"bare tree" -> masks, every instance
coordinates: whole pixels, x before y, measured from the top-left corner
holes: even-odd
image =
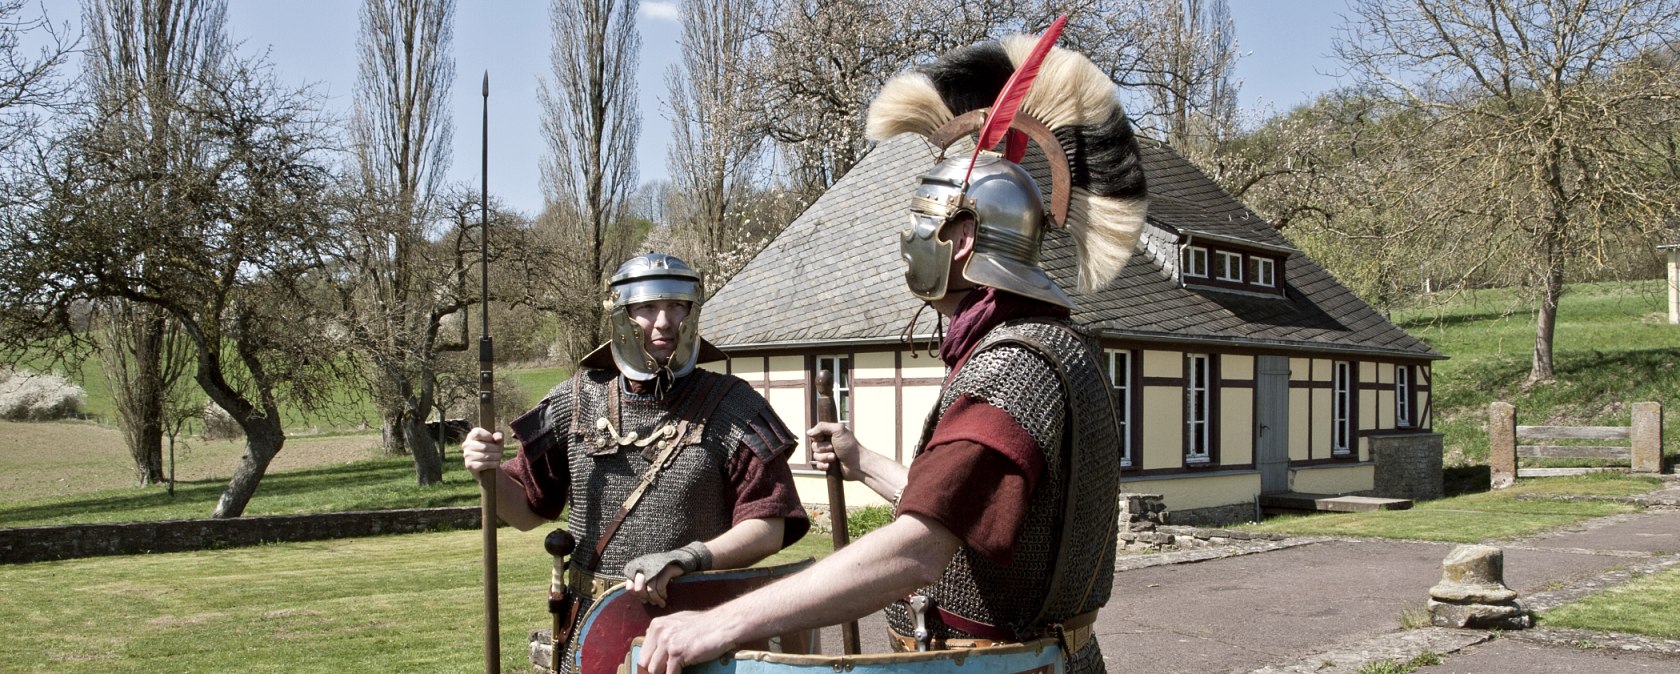
[[[886,80],[900,71],[960,47],[1012,33],[1040,31],[1058,15],[1067,14],[1070,20],[1060,45],[1086,53],[1113,72],[1129,71],[1137,27],[1120,19],[1127,6],[1115,0],[1030,0],[979,0],[954,4],[929,0],[773,0],[768,10],[760,12],[754,33],[764,46],[754,116],[776,145],[788,176],[788,187],[808,204],[848,171],[868,148],[862,129],[864,111]]]
[[[466,349],[465,342],[440,341],[441,321],[464,308],[460,287],[452,285],[451,258],[435,259],[429,228],[443,173],[447,170],[452,127],[446,112],[455,72],[451,49],[454,0],[365,0],[361,16],[360,57],[352,134],[361,198],[344,257],[352,263],[356,282],[344,288],[343,304],[360,351],[368,359],[373,398],[381,414],[385,451],[412,455],[419,484],[432,484],[441,479],[442,458],[424,424],[435,404],[439,351]]]
[[[754,0],[692,0],[682,5],[681,60],[667,71],[668,104],[674,134],[667,154],[674,185],[684,197],[669,212],[669,226],[692,234],[698,241],[690,262],[714,275],[718,262],[741,241],[736,235],[744,218],[744,209],[762,170],[763,131],[744,114],[755,98],[757,74],[753,69],[761,64],[762,45],[750,37],[751,22],[762,10]]]
[[[1670,106],[1678,93],[1671,75],[1653,72],[1637,78],[1641,87],[1615,86],[1641,67],[1642,55],[1680,40],[1680,0],[1360,0],[1351,6],[1355,16],[1336,51],[1375,92],[1432,117],[1429,133],[1452,138],[1429,155],[1416,175],[1452,175],[1476,177],[1434,195],[1448,200],[1432,205],[1441,218],[1460,221],[1440,228],[1463,232],[1466,219],[1493,233],[1477,239],[1497,245],[1518,240],[1532,260],[1525,284],[1538,290],[1538,316],[1530,379],[1535,382],[1554,377],[1554,340],[1558,302],[1570,264],[1597,258],[1614,239],[1644,227],[1657,227],[1673,196],[1653,179],[1639,151],[1644,138],[1669,134],[1652,126],[1647,104],[1660,99]]]
[[[635,76],[641,39],[635,28],[638,0],[553,0],[550,12],[551,39],[550,78],[541,83],[542,124],[549,151],[542,169],[546,205],[541,223],[576,245],[573,263],[564,272],[573,310],[561,315],[572,331],[572,351],[590,348],[601,342],[602,310],[597,296],[605,275],[617,261],[611,246],[615,233],[624,229],[629,199],[636,187],[635,150],[640,124],[636,103]]]
[[[103,330],[99,352],[103,372],[120,419],[123,436],[135,465],[137,482],[142,486],[166,482],[162,439],[196,408],[185,376],[193,364],[193,353],[179,324],[158,307],[114,298],[96,315]]]
[[[24,16],[25,0],[0,0],[0,155],[8,155],[42,129],[44,113],[59,111],[70,104],[68,84],[60,78],[60,71],[67,63],[76,43],[65,26],[55,25],[45,11],[34,17]],[[23,37],[30,35],[44,44],[32,55],[24,52]]]
[[[86,340],[85,335],[69,331],[79,307],[113,297],[156,308],[178,323],[193,345],[195,382],[245,431],[246,450],[211,516],[232,518],[244,512],[268,466],[285,443],[282,412],[316,411],[336,388],[344,346],[330,319],[319,312],[327,281],[317,244],[335,237],[324,209],[331,177],[324,165],[325,138],[309,98],[279,88],[259,65],[229,59],[185,85],[166,127],[139,126],[144,119],[95,105],[76,117],[44,167],[45,190],[31,218],[5,221],[0,237],[0,310],[40,335],[56,327],[59,340]],[[152,184],[159,201],[137,201],[132,185]],[[161,131],[164,164],[154,162],[151,129]]]
[[[85,63],[85,78],[92,103],[132,136],[129,141],[150,165],[167,172],[178,159],[178,152],[194,143],[180,138],[175,125],[185,99],[201,79],[223,65],[226,58],[225,6],[217,2],[171,2],[164,0],[88,0],[83,12],[90,44]],[[178,365],[170,361],[179,355],[165,348],[178,328],[164,311],[115,297],[107,314],[109,339],[102,348],[104,361],[119,368],[109,373],[119,385],[111,388],[122,427],[142,485],[162,483],[164,416],[171,387],[170,370]],[[180,218],[171,208],[178,198],[172,182],[147,175],[121,187],[138,207],[132,215],[147,221],[144,226],[166,227]],[[161,251],[146,251],[129,262],[138,278],[150,278]]]
[[[1225,0],[1146,0],[1124,6],[1112,19],[1116,36],[1129,36],[1130,42],[1118,50],[1110,46],[1107,51],[1121,57],[1109,62],[1110,74],[1125,87],[1137,87],[1146,93],[1152,105],[1148,109],[1131,111],[1143,132],[1157,135],[1201,166],[1211,166],[1218,147],[1235,132],[1238,86],[1234,73],[1238,57],[1235,26]]]

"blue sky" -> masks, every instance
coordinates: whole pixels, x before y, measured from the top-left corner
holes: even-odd
[[[490,119],[490,189],[518,210],[534,214],[542,204],[537,169],[544,151],[537,108],[538,80],[547,72],[548,4],[545,0],[459,0],[454,34],[457,75],[454,93],[455,138],[450,180],[479,182],[480,79],[487,70],[491,78]],[[1252,113],[1288,109],[1336,86],[1335,61],[1328,56],[1345,0],[1230,0],[1242,57],[1238,67],[1243,109]],[[351,0],[230,0],[229,30],[247,54],[266,52],[280,80],[292,85],[314,84],[334,114],[349,111],[355,81],[359,2]],[[638,147],[638,168],[644,182],[666,176],[665,143],[670,128],[663,118],[664,74],[676,59],[680,32],[676,2],[643,0],[638,24],[644,39],[639,76],[642,131]],[[80,23],[78,0],[50,0],[44,4],[53,20]]]

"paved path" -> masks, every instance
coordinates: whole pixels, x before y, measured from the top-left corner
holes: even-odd
[[[1402,617],[1425,616],[1428,589],[1440,579],[1442,560],[1455,545],[1443,543],[1320,538],[1121,558],[1110,605],[1102,611],[1096,628],[1111,674],[1154,674],[1227,672],[1353,674],[1366,663],[1386,659],[1406,660],[1426,652],[1446,654],[1442,663],[1417,670],[1421,673],[1492,672],[1620,674],[1624,672],[1680,672],[1680,642],[1618,635],[1539,629],[1499,636],[1488,632],[1431,628],[1405,630]],[[1580,527],[1525,540],[1504,542],[1506,583],[1519,592],[1525,605],[1544,610],[1627,581],[1631,569],[1648,572],[1680,566],[1680,510],[1654,510],[1593,520]],[[862,622],[864,651],[880,652],[887,647],[878,614]],[[838,630],[825,631],[825,650],[836,650]]]

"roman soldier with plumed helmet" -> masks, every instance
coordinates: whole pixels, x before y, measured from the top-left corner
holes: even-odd
[[[1079,254],[1079,290],[1089,292],[1116,280],[1144,225],[1145,187],[1136,140],[1108,77],[1081,55],[1050,47],[1063,22],[1059,18],[1039,41],[1019,36],[962,49],[892,79],[871,105],[867,131],[877,141],[908,132],[925,136],[942,158],[914,184],[908,228],[898,241],[910,292],[951,320],[939,351],[949,370],[910,467],[864,448],[841,424],[821,423],[809,430],[814,465],[838,462],[846,478],[860,481],[893,504],[895,519],[790,579],[702,613],[681,613],[653,620],[636,663],[656,674],[677,674],[678,668],[710,659],[739,643],[794,629],[836,624],[885,608],[893,643],[904,650],[964,649],[1053,638],[1073,674],[1105,671],[1091,624],[1109,596],[1115,555],[1121,444],[1099,347],[1069,319],[1074,302],[1039,265],[1040,246],[1050,228],[1065,227]],[[1028,138],[1040,147],[1050,180],[1046,190],[1021,165]],[[974,152],[952,147],[955,140],[978,131]],[[989,151],[1008,136],[1003,153]]]

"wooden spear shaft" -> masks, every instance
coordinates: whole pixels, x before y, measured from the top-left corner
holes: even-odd
[[[481,175],[481,335],[479,342],[479,426],[494,433],[496,426],[493,387],[493,346],[488,315],[488,220],[487,197],[488,153],[488,71],[484,75],[482,89],[483,105]],[[500,669],[499,620],[499,593],[497,555],[497,469],[480,472],[478,476],[481,492],[481,526],[483,534],[483,576],[485,611],[485,670],[487,674],[498,674]]]
[[[849,544],[849,532],[847,527],[845,498],[842,471],[839,461],[835,459],[828,467],[826,477],[828,490],[833,547],[837,551]],[[817,400],[816,409],[819,422],[833,423],[838,421],[837,407],[833,394],[833,373],[828,370],[819,370],[816,376],[817,390]],[[850,655],[860,654],[861,650],[857,621],[842,623],[843,653]]]

